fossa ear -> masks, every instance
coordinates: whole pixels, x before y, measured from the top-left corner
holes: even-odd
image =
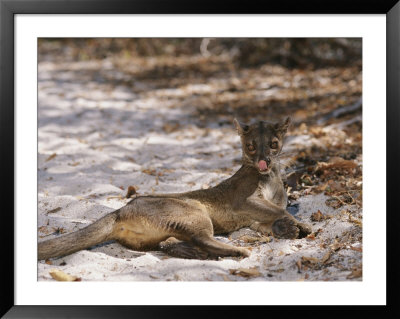
[[[275,126],[275,130],[280,132],[282,135],[286,133],[289,126],[291,122],[291,121],[290,117],[287,117],[283,123],[276,123]]]
[[[239,135],[242,135],[248,132],[250,128],[247,124],[240,122],[235,118],[234,121],[235,126]]]

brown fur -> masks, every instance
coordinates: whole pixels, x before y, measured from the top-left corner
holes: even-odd
[[[289,118],[283,123],[258,122],[252,125],[243,124],[235,120],[236,127],[241,138],[243,153],[243,165],[233,176],[210,189],[181,193],[150,196],[139,196],[120,209],[109,214],[85,228],[67,235],[38,243],[38,259],[45,259],[69,254],[109,240],[115,240],[129,248],[136,250],[162,249],[174,256],[185,258],[214,258],[226,256],[249,256],[249,250],[222,243],[213,238],[213,234],[225,234],[246,226],[265,233],[273,233],[276,237],[293,238],[311,233],[307,225],[300,223],[285,210],[287,200],[280,174],[277,157],[282,147],[283,138],[289,124]],[[268,170],[261,171],[258,163],[265,160],[268,165]],[[250,152],[248,144],[253,145]]]

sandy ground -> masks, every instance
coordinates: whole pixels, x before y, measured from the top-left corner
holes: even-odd
[[[79,73],[80,63],[66,65],[43,62],[39,66],[38,225],[38,241],[47,239],[77,230],[127,203],[125,196],[128,186],[135,186],[140,194],[178,192],[210,187],[229,177],[239,168],[240,154],[239,140],[233,127],[231,118],[226,118],[223,123],[211,122],[204,126],[197,125],[189,100],[185,108],[174,108],[174,99],[164,99],[159,89],[147,94],[137,94],[123,86],[110,87],[100,78],[85,77],[85,73]],[[221,241],[243,246],[253,246],[250,258],[225,258],[215,261],[173,259],[160,252],[139,252],[130,250],[116,243],[108,243],[61,258],[38,262],[38,281],[52,281],[49,270],[56,269],[78,277],[83,281],[233,281],[250,280],[254,281],[361,280],[362,243],[356,239],[362,230],[346,212],[346,207],[334,209],[325,205],[326,195],[320,194],[299,197],[296,217],[312,225],[316,237],[293,240],[278,240],[272,237],[265,237],[248,229],[239,230],[228,237],[216,237]],[[286,150],[295,150],[297,143],[314,143],[306,136],[288,137]],[[312,223],[309,216],[319,210],[330,218]],[[185,87],[194,93],[208,89],[206,85],[194,85]],[[169,89],[168,94],[179,96],[179,89]],[[348,206],[360,218],[362,212]],[[113,72],[106,62],[101,67]]]

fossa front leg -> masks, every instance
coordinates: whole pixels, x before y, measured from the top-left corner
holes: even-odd
[[[253,230],[259,231],[265,234],[273,233],[274,236],[278,238],[287,238],[289,239],[302,238],[311,233],[311,227],[298,221],[284,209],[266,200],[257,198],[247,199],[244,209],[245,210],[244,214],[254,221],[250,226]]]

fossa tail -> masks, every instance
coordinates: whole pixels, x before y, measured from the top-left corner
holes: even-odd
[[[57,238],[51,239],[38,243],[38,260],[46,259],[71,254],[75,252],[95,245],[113,239],[112,233],[115,225],[118,213],[118,210],[109,214],[108,214],[97,221],[80,230]]]

